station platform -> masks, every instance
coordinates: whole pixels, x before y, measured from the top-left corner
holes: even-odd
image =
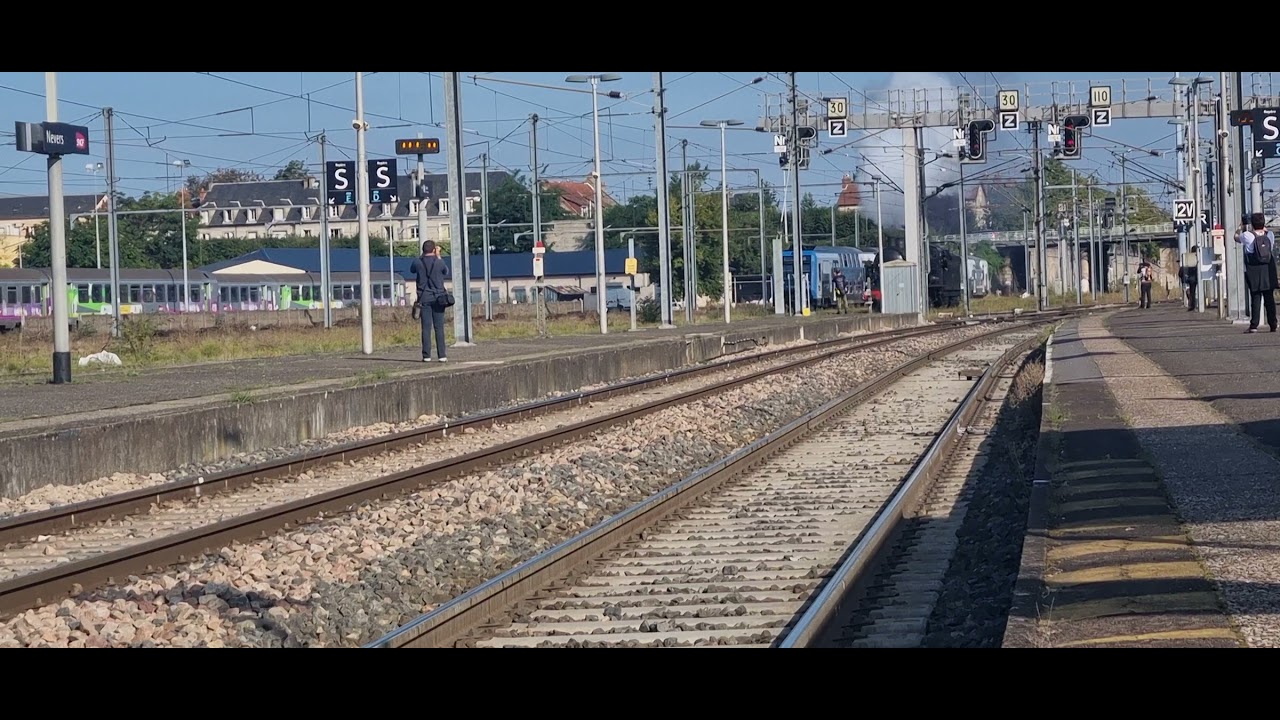
[[[287,446],[360,426],[411,421],[424,415],[455,417],[707,361],[753,348],[905,327],[916,324],[916,316],[832,315],[804,317],[774,316],[675,329],[481,341],[470,347],[450,347],[448,363],[423,362],[417,346],[365,354],[358,352],[223,362],[122,372],[73,368],[73,383],[61,385],[38,383],[0,385],[0,495],[11,497],[47,483],[73,484],[120,472],[159,472],[191,463],[211,462],[268,448]]]
[[[1280,647],[1280,401],[1280,333],[1243,334],[1243,327],[1174,305],[1159,305],[1151,309],[1131,309],[1065,322],[1053,336],[1047,369],[1041,439],[1020,572],[1004,640],[1007,647]]]
[[[556,355],[571,355],[600,349],[633,346],[709,333],[746,332],[816,322],[826,318],[818,315],[807,318],[780,316],[739,321],[731,324],[711,323],[671,330],[647,329],[634,332],[483,340],[470,347],[449,347],[447,363],[422,362],[419,348],[382,349],[366,356],[359,352],[298,355],[146,368],[127,372],[75,366],[72,371],[73,383],[59,386],[45,382],[0,384],[3,406],[0,410],[0,436],[17,429],[58,423],[73,414],[142,406],[169,401],[199,399],[241,392],[260,397],[275,392],[286,392],[298,385],[328,381],[340,383],[375,373],[380,377],[410,375],[441,376],[474,367]]]

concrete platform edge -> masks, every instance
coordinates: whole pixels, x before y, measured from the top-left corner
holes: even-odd
[[[1027,648],[1036,647],[1039,601],[1044,589],[1043,580],[1047,549],[1047,534],[1049,526],[1049,504],[1051,497],[1052,463],[1058,452],[1058,432],[1053,423],[1051,410],[1055,396],[1053,381],[1053,343],[1057,329],[1046,340],[1044,361],[1045,369],[1042,385],[1042,400],[1039,438],[1037,443],[1034,473],[1029,501],[1027,521],[1019,569],[1002,644],[1002,648]]]
[[[0,497],[16,497],[48,483],[75,485],[118,472],[162,472],[190,463],[208,463],[273,447],[287,446],[350,428],[385,422],[404,422],[429,413],[455,417],[599,384],[694,365],[762,345],[781,344],[804,339],[818,341],[857,331],[876,331],[915,326],[915,316],[869,315],[827,319],[787,325],[658,338],[649,341],[587,351],[579,350],[532,358],[514,358],[504,365],[471,367],[437,375],[408,375],[356,387],[339,380],[318,387],[240,404],[221,399],[173,410],[149,405],[133,406],[126,417],[87,424],[49,427],[0,439]]]

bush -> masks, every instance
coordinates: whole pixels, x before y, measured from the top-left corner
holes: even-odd
[[[661,310],[659,302],[653,298],[648,298],[637,303],[637,318],[638,322],[649,323],[657,323],[661,322]]]

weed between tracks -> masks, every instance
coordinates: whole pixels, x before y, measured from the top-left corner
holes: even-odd
[[[1044,374],[1044,346],[1032,352],[1023,363],[983,448],[990,454],[982,476],[970,493],[966,518],[957,533],[960,544],[948,570],[932,616],[924,644],[928,647],[1001,647],[1020,563],[1039,435],[1042,385]]]

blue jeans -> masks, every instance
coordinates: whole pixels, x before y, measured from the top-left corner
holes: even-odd
[[[429,305],[422,308],[421,319],[422,345],[422,358],[431,358],[431,337],[433,328],[438,358],[446,358],[445,331],[444,325],[445,319],[444,310],[438,308],[433,305]]]

